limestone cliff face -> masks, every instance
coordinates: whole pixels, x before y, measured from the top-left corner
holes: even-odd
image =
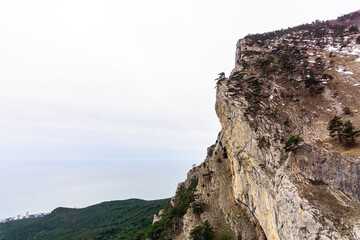
[[[264,240],[266,237],[259,223],[248,207],[242,203],[237,201],[234,197],[232,182],[231,162],[225,151],[225,140],[224,135],[221,131],[215,144],[208,148],[208,153],[204,162],[199,166],[190,171],[186,182],[181,184],[188,185],[190,179],[196,177],[198,180],[196,195],[196,199],[192,204],[183,218],[183,225],[181,234],[177,236],[177,240],[190,239],[190,231],[207,220],[210,221],[218,238],[223,237],[232,237],[229,239],[238,239],[239,235],[243,239],[259,239]],[[199,205],[202,205],[202,211],[198,213],[194,213],[194,208]]]
[[[249,125],[249,121],[243,115],[241,108],[224,97],[227,87],[220,84],[218,91],[216,110],[221,121],[230,162],[233,196],[237,201],[245,204],[257,218],[268,239],[314,239],[319,236],[323,239],[359,239],[358,227],[360,223],[360,207],[357,201],[357,189],[359,185],[359,161],[346,156],[342,158],[339,154],[325,153],[305,143],[295,154],[290,153],[286,156],[282,151],[283,144],[278,141],[273,141],[264,149],[260,149],[258,140],[265,136],[269,138],[276,138],[272,133],[286,134],[280,125],[270,119],[262,118],[256,131]]]
[[[272,239],[277,240],[324,239],[360,239],[360,145],[346,146],[329,137],[327,126],[330,119],[336,115],[352,122],[356,128],[360,128],[360,34],[355,25],[360,23],[360,11],[326,22],[318,22],[272,33],[252,35],[238,41],[236,52],[236,63],[235,68],[229,78],[218,79],[215,109],[222,127],[215,145],[209,147],[207,157],[203,164],[191,170],[185,185],[193,178],[197,177],[196,199],[183,217],[175,235],[177,239],[190,239],[191,230],[209,220],[217,237],[226,236],[230,239]],[[305,141],[292,152],[284,152],[284,142],[291,136],[301,136]],[[201,211],[193,211],[200,207]]]

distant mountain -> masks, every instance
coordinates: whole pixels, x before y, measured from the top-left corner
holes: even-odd
[[[50,239],[54,240],[59,239],[119,239],[130,240],[134,239],[137,232],[144,229],[152,223],[153,215],[163,208],[171,199],[148,201],[137,199],[128,199],[130,200],[104,202],[99,204],[80,209],[62,208],[58,208],[54,210],[48,215],[44,217],[35,219],[26,219],[0,224],[0,240],[12,240],[19,239],[23,240],[30,239]]]

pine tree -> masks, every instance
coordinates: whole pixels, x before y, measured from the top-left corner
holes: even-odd
[[[339,116],[335,116],[329,121],[327,129],[328,130],[330,131],[330,137],[334,138],[337,137],[340,142],[343,142],[348,145],[353,145],[355,142],[356,138],[360,136],[360,130],[355,130],[355,128],[351,122],[349,120],[344,123],[343,122]]]
[[[328,130],[330,131],[330,137],[333,138],[337,137],[340,142],[342,142],[342,135],[341,133],[343,129],[343,125],[344,125],[340,117],[336,115],[329,121],[327,129]]]
[[[206,220],[203,225],[198,226],[191,230],[190,234],[190,238],[193,240],[213,240],[214,238],[214,233],[209,221],[207,220]]]
[[[291,136],[285,143],[285,144],[284,148],[286,152],[288,152],[293,151],[297,149],[299,143],[304,141],[304,139],[298,136]]]
[[[360,136],[360,130],[356,130],[355,132],[355,129],[351,122],[350,121],[346,121],[341,132],[342,139],[343,139],[346,144],[351,145],[355,143],[355,138]]]
[[[211,226],[209,221],[207,219],[204,223],[204,240],[210,240],[214,239],[214,235],[213,230]]]

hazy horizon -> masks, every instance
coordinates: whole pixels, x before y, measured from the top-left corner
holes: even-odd
[[[0,182],[8,182],[2,188],[2,192],[7,193],[2,195],[0,218],[15,217],[21,214],[24,216],[27,211],[31,214],[38,213],[49,212],[59,207],[82,208],[105,201],[122,200],[133,198],[137,198],[147,200],[154,200],[172,197],[175,193],[177,184],[184,180],[187,172],[192,166],[193,162],[187,161],[146,161],[135,160],[122,162],[112,161],[107,161],[103,162],[95,161],[87,161],[85,165],[83,161],[67,162],[47,161],[29,162],[10,162],[6,164],[3,172],[0,176]]]
[[[236,40],[249,34],[276,30],[314,21],[331,19],[360,9],[359,1],[296,1],[191,1],[176,2],[163,0],[103,1],[66,0],[62,1],[37,0],[33,1],[15,0],[0,2],[0,81],[1,85],[0,92],[0,188],[2,192],[0,203],[0,218],[14,216],[20,213],[51,210],[59,206],[82,206],[116,198],[140,198],[144,195],[156,199],[173,195],[178,182],[184,180],[191,165],[201,163],[206,155],[206,148],[214,143],[221,128],[214,110],[215,98],[214,80],[219,72],[225,72],[227,77],[234,66]],[[141,181],[151,193],[146,195],[141,187]],[[130,177],[136,177],[139,183],[127,182]],[[33,192],[37,192],[37,199],[30,198]],[[74,185],[81,194],[74,194]],[[142,169],[142,174],[137,174],[136,169]],[[162,173],[166,176],[166,181],[161,177]],[[36,172],[42,176],[32,174]]]

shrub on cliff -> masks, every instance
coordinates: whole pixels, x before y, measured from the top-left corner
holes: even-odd
[[[192,204],[193,213],[199,215],[204,212],[204,210],[206,206],[206,204],[201,202],[196,202]]]
[[[349,107],[344,107],[343,109],[343,113],[346,115],[350,115],[351,113],[351,111]]]
[[[201,240],[203,239],[203,235],[204,227],[203,225],[198,225],[200,226],[197,226],[193,229],[191,230],[190,234],[190,238],[193,240]]]
[[[193,229],[190,233],[190,238],[193,240],[213,240],[214,238],[214,233],[209,221],[207,220],[206,220],[203,225],[198,226]]]
[[[303,138],[302,138],[298,136],[292,136],[290,137],[289,137],[287,141],[286,140],[284,148],[286,152],[295,151],[297,148],[299,144],[299,143],[304,141]]]
[[[336,25],[334,25],[333,28],[334,33],[334,37],[339,37],[343,35],[346,27],[346,25],[338,24]]]
[[[354,33],[358,33],[358,27],[356,25],[352,25],[349,29],[349,32]]]

